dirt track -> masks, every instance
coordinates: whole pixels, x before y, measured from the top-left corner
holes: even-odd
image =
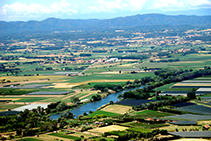
[[[88,94],[83,96],[79,98],[80,100],[93,94],[94,93],[90,93]]]
[[[74,94],[66,97],[61,100],[64,100],[74,96],[78,94],[80,92],[78,92]]]

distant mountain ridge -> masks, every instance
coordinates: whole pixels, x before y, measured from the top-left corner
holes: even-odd
[[[47,31],[78,30],[87,30],[91,29],[108,28],[127,28],[139,26],[160,25],[210,25],[211,23],[211,16],[190,16],[182,15],[174,16],[159,14],[147,14],[141,15],[137,15],[124,17],[119,17],[111,19],[102,19],[104,20],[94,19],[83,20],[81,19],[65,19],[49,18],[42,21],[29,21],[25,22],[21,21],[10,22],[0,21],[0,32],[5,34],[7,33],[30,32]]]

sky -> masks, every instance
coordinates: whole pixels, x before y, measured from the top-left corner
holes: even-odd
[[[211,0],[0,0],[0,21],[23,21],[36,20],[40,21],[51,17],[65,19],[106,19],[118,17],[123,16],[129,16],[139,14],[157,13],[171,15],[211,15]]]

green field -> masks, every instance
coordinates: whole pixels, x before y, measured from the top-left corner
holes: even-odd
[[[35,102],[40,101],[46,99],[46,97],[32,97],[30,98],[22,98],[18,100],[14,101],[17,102]]]
[[[128,80],[141,79],[142,77],[149,76],[153,76],[151,77],[155,76],[154,73],[150,72],[149,73],[145,73],[129,74],[131,73],[125,74],[96,74],[81,76],[76,77],[68,81],[65,82],[73,83],[77,83],[87,81],[102,80]]]
[[[118,85],[124,85],[127,83],[125,82],[92,82],[88,84],[83,84],[76,87],[76,88],[85,89],[89,89],[93,88],[96,84],[110,84],[115,85],[113,84]]]
[[[127,129],[127,131],[138,132],[143,133],[147,133],[151,132],[151,130],[144,128],[142,128],[138,127],[140,128],[134,127]]]
[[[150,110],[146,110],[139,112],[133,114],[139,115],[143,114],[152,113],[156,111]]]
[[[104,115],[110,117],[111,116],[115,116],[120,114],[108,112],[99,110],[100,111],[97,111],[93,113],[88,115],[88,117],[94,117],[96,115]]]
[[[0,111],[4,111],[5,110],[17,108],[22,106],[26,106],[23,104],[1,104],[0,102]]]
[[[49,135],[63,138],[75,140],[77,139],[81,139],[81,138],[73,136],[67,135],[60,133],[49,133],[51,134],[47,134]]]
[[[174,85],[175,84],[177,83],[169,83],[171,84],[167,84],[163,86],[159,87],[156,88],[157,91],[163,91],[168,89]],[[153,90],[155,90],[154,88]]]
[[[1,94],[4,95],[21,95],[33,92],[40,91],[37,89],[38,90],[32,89],[17,89],[7,88],[9,89],[5,88],[7,89],[0,89]]]

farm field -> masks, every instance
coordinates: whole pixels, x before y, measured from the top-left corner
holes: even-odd
[[[166,124],[152,124],[144,123],[138,122],[140,123],[130,122],[125,122],[127,123],[123,123],[120,125],[127,126],[134,128],[140,128],[140,130],[146,129],[146,132],[149,132],[150,130],[150,129],[163,127],[168,126],[170,125]]]
[[[102,109],[102,111],[115,113],[119,114],[123,114],[131,112],[133,112],[132,107],[130,106],[128,106],[115,104],[114,105],[110,105],[105,107],[105,108]]]
[[[95,80],[104,80],[104,81],[108,80],[114,80],[112,81],[118,80],[116,81],[121,80],[124,82],[128,81],[129,80],[133,80],[138,78],[140,79],[145,76],[154,76],[154,73],[150,72],[149,73],[145,73],[129,74],[102,74],[88,75],[75,77],[75,78],[65,82],[72,83],[89,82],[87,83],[91,82],[95,82]],[[104,82],[102,81],[100,81],[102,82]]]
[[[97,111],[93,113],[88,115],[88,117],[93,117],[97,115],[104,115],[108,117],[113,116],[120,115],[117,113],[109,112],[101,110]]]
[[[166,26],[153,26],[145,27],[127,28],[120,30],[115,27],[110,27],[109,29],[97,30],[91,27],[88,32],[83,29],[72,30],[66,29],[64,31],[42,32],[32,34],[2,35],[0,39],[0,121],[0,132],[7,134],[8,138],[12,136],[11,131],[17,133],[18,137],[27,136],[19,140],[38,141],[55,140],[64,141],[77,140],[100,141],[105,140],[109,141],[116,140],[153,140],[156,138],[163,140],[167,140],[166,135],[170,132],[178,133],[183,131],[210,130],[211,116],[210,98],[211,90],[211,62],[210,27],[205,26],[164,25]],[[51,24],[60,25],[60,23],[55,23],[60,19],[55,19]],[[0,135],[0,140],[5,138]],[[51,22],[51,18],[46,20]],[[193,113],[191,114],[181,114],[183,113]]]
[[[139,112],[133,114],[139,115],[148,113],[152,113],[156,111],[153,110],[146,110]]]
[[[132,106],[139,106],[139,105],[151,102],[157,101],[159,100],[133,100],[127,99],[129,100],[125,100],[115,103],[118,104]]]
[[[189,130],[192,129],[199,129],[202,127],[200,126],[192,126],[194,125],[188,126],[174,125],[170,124],[169,126],[161,127],[159,129],[167,130],[169,132],[175,132],[175,129],[179,129],[177,130],[182,132],[184,128],[185,129]]]
[[[159,87],[156,88],[157,91],[164,91],[170,88],[175,84],[177,83],[169,83],[171,84],[167,84],[163,86]],[[155,89],[154,88],[154,90],[155,90]]]
[[[211,131],[189,131],[185,132],[170,132],[170,134],[182,136],[180,137],[188,137],[186,138],[190,137],[194,137],[198,138],[201,137],[206,138],[210,138],[211,136]]]
[[[201,105],[192,105],[190,106],[186,106],[178,108],[174,108],[177,110],[190,112],[195,113],[207,115],[211,115],[211,108],[210,107],[206,107]]]
[[[180,115],[168,116],[164,117],[168,119],[181,120],[210,120],[211,118],[209,115],[202,115],[188,114],[184,114]]]
[[[11,104],[9,103],[5,104],[1,104],[0,102],[0,112],[3,111],[7,111],[5,110],[17,108],[25,105],[23,104]]]
[[[103,132],[117,131],[123,131],[129,128],[127,127],[116,125],[108,125],[110,126],[102,127],[98,128],[89,130],[89,131],[96,132],[105,133]]]

